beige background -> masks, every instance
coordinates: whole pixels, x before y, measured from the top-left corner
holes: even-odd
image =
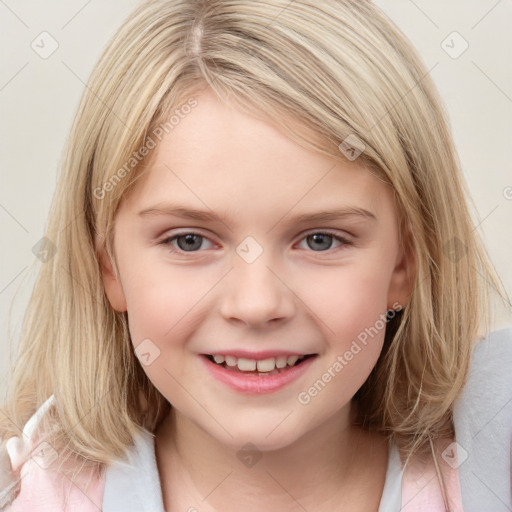
[[[0,77],[0,173],[0,231],[2,249],[0,255],[0,399],[5,389],[5,373],[10,363],[8,351],[10,338],[16,343],[20,323],[39,263],[31,250],[44,234],[47,214],[54,188],[63,146],[87,78],[104,45],[123,19],[137,3],[133,0],[70,0],[66,2],[47,0],[42,4],[21,0],[0,1],[1,66]],[[512,290],[512,173],[508,150],[511,146],[512,120],[512,69],[510,65],[512,5],[511,1],[481,0],[378,0],[377,2],[410,38],[421,54],[446,103],[467,181],[475,202],[475,224],[482,233],[493,261],[509,294]],[[498,311],[495,328],[512,324],[510,310],[503,308]],[[42,52],[51,50],[51,44],[58,44],[56,51],[43,59],[32,47]],[[469,48],[457,58],[453,58],[467,44]]]

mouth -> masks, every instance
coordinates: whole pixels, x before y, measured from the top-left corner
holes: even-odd
[[[257,354],[240,351],[235,353],[207,354],[200,354],[200,357],[209,373],[215,380],[239,393],[247,395],[265,395],[276,392],[288,386],[293,382],[299,380],[306,372],[320,354],[307,354],[278,352],[280,353],[262,352]]]
[[[317,354],[289,355],[280,355],[273,357],[267,357],[263,359],[254,359],[243,357],[237,357],[233,355],[209,354],[203,354],[204,357],[219,367],[234,373],[250,375],[257,375],[262,377],[275,375],[286,372],[293,368],[300,366],[310,359],[316,357]]]

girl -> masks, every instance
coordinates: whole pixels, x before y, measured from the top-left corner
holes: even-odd
[[[369,1],[151,0],[140,4],[114,37],[93,72],[76,116],[50,217],[47,238],[58,250],[41,269],[27,313],[20,351],[1,419],[3,508],[10,511],[41,510],[166,511],[302,510],[313,511],[508,510],[510,506],[510,387],[505,385],[511,355],[510,330],[498,332],[477,343],[486,333],[487,284],[497,282],[471,221],[458,162],[439,98],[423,64],[400,31]]]

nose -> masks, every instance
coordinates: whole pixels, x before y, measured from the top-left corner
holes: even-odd
[[[230,322],[238,321],[252,327],[263,327],[269,324],[280,324],[292,317],[295,311],[294,295],[283,277],[269,266],[270,261],[263,254],[254,262],[248,263],[236,255],[234,261],[233,270],[228,274],[222,294],[221,315]]]

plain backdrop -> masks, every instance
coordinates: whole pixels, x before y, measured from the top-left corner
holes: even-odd
[[[0,227],[1,231],[0,290],[0,400],[4,393],[7,368],[15,354],[9,354],[9,339],[16,345],[21,321],[40,261],[36,259],[33,248],[45,233],[46,220],[58,173],[63,147],[87,79],[102,50],[121,22],[138,2],[131,0],[46,0],[40,3],[24,0],[0,0],[0,30],[2,66],[0,72]],[[421,54],[445,102],[465,175],[475,206],[475,227],[483,236],[490,255],[508,293],[512,296],[512,172],[508,151],[512,144],[512,69],[510,65],[512,2],[507,0],[377,0],[378,4],[412,41]],[[512,324],[510,309],[503,307],[497,313],[494,328]]]

